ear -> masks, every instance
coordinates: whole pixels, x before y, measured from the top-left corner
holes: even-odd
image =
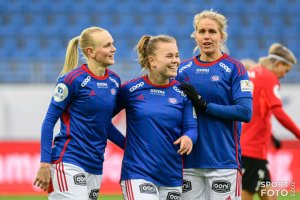
[[[155,65],[155,61],[153,57],[154,56],[148,56],[148,59],[150,66],[154,66]]]
[[[94,51],[92,47],[87,47],[85,50],[87,55],[93,57],[94,55]]]

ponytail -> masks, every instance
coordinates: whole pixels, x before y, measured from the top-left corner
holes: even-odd
[[[60,76],[61,76],[71,71],[75,68],[77,67],[78,63],[78,48],[79,40],[80,36],[78,36],[70,40],[68,45],[66,53],[64,66],[60,74]]]

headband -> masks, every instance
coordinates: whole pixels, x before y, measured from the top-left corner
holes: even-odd
[[[269,58],[273,58],[286,63],[286,64],[293,65],[294,65],[292,62],[280,56],[273,54],[269,54],[268,56]]]

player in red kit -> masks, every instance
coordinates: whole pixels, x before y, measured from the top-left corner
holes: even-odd
[[[242,188],[242,200],[252,200],[255,193],[260,192],[262,182],[266,182],[270,181],[270,176],[269,171],[267,168],[267,155],[269,142],[272,134],[271,117],[273,114],[279,122],[299,139],[300,139],[300,129],[286,113],[283,109],[282,101],[279,93],[280,85],[279,79],[283,78],[285,75],[297,61],[293,53],[289,49],[278,43],[276,43],[270,46],[268,57],[261,57],[257,66],[252,68],[248,71],[253,91],[253,116],[251,122],[243,124],[241,138],[243,172]],[[259,195],[261,199],[270,199],[274,197],[263,196]],[[263,189],[269,190],[272,189],[271,186]]]

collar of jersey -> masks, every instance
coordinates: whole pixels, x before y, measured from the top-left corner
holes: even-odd
[[[154,84],[149,80],[147,75],[146,75],[144,76],[143,77],[144,81],[148,84],[154,87],[162,88],[166,88],[172,86],[176,83],[176,80],[169,81],[171,82],[169,84],[161,85]]]
[[[82,69],[86,72],[91,76],[96,79],[100,80],[104,80],[104,79],[108,78],[109,74],[108,75],[108,70],[106,67],[104,76],[97,76],[92,73],[87,66],[87,64],[83,64],[82,67]]]
[[[208,62],[204,63],[199,61],[197,57],[200,55],[195,56],[194,59],[193,58],[195,64],[199,66],[209,67],[212,66],[217,63],[221,60],[227,57],[228,57],[228,55],[224,53],[223,53],[222,57],[221,57],[218,59],[212,62]]]

